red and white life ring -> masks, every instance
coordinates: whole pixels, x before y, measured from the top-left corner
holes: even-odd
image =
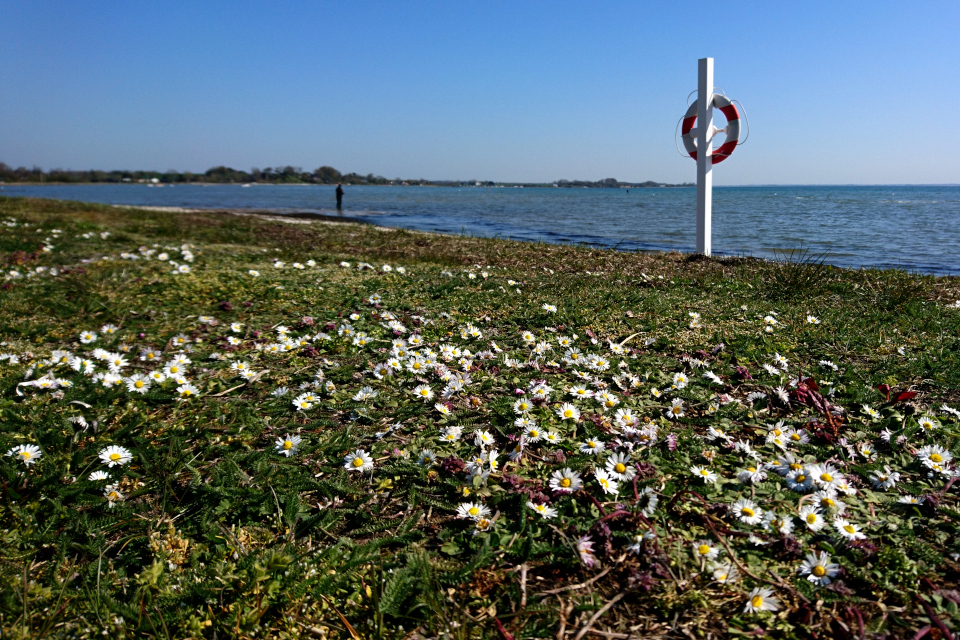
[[[721,94],[713,94],[712,105],[721,111],[727,119],[727,126],[723,129],[719,129],[718,132],[725,132],[726,138],[723,145],[713,151],[711,155],[712,164],[718,164],[731,155],[739,142],[740,130],[740,115],[735,105],[727,98]],[[681,130],[684,147],[687,152],[693,159],[697,159],[697,143],[692,131],[697,119],[697,101],[693,101],[684,117]]]

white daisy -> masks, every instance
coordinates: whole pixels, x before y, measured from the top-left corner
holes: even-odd
[[[828,553],[820,551],[819,555],[816,553],[809,553],[801,565],[798,570],[801,575],[805,575],[810,582],[819,585],[825,585],[830,584],[839,571],[839,565],[830,563],[830,557]]]
[[[30,444],[20,445],[14,447],[7,452],[6,456],[14,457],[22,461],[27,467],[37,462],[42,455],[42,453],[38,446]]]
[[[372,470],[374,466],[374,462],[371,456],[365,450],[358,449],[345,456],[344,468],[350,471],[355,471],[364,472]]]
[[[99,456],[102,461],[110,467],[117,466],[124,466],[132,460],[132,455],[130,451],[120,446],[113,445],[104,449],[99,452]]]
[[[290,457],[295,454],[303,439],[299,436],[292,436],[288,434],[282,438],[277,438],[275,445],[277,453]]]

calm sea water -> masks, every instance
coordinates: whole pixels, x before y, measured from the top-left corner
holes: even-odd
[[[815,254],[827,253],[826,262],[851,267],[901,268],[924,273],[960,275],[960,186],[791,186],[787,187],[724,187],[714,189],[713,250],[716,254],[776,258],[801,247]],[[611,189],[370,187],[345,187],[344,214],[382,225],[424,230],[557,243],[574,243],[631,250],[693,251],[695,242],[695,189]],[[177,186],[113,185],[26,186],[0,185],[0,195],[41,197],[118,204],[210,208],[267,209],[286,212],[334,213],[334,187],[309,185],[181,185]]]

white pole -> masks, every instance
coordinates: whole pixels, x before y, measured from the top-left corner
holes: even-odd
[[[704,58],[699,60],[698,77],[697,140],[697,217],[696,252],[705,255],[711,255],[712,175],[712,139],[710,135],[712,127],[713,65],[713,58]]]

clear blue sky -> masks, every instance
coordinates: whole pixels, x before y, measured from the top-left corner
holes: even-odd
[[[15,166],[202,171],[221,163],[241,169],[289,164],[311,170],[326,163],[341,170],[411,178],[547,181],[559,178],[694,181],[695,162],[679,157],[674,145],[675,126],[696,83],[697,58],[715,57],[716,85],[744,103],[753,129],[749,142],[715,171],[715,184],[960,183],[960,2],[592,2],[120,2],[45,2],[6,0],[0,4],[0,160]]]

